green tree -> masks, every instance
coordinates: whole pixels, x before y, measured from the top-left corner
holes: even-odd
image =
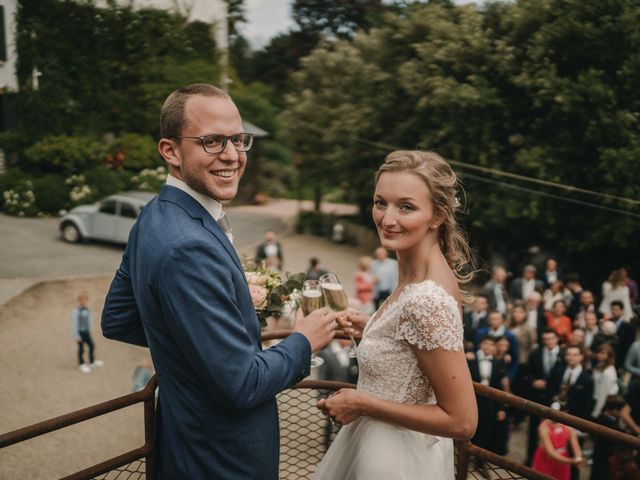
[[[483,9],[445,4],[410,5],[384,17],[381,25],[348,41],[323,43],[304,61],[294,77],[294,91],[288,98],[285,120],[293,146],[300,153],[302,178],[314,186],[340,186],[345,192],[356,191],[363,207],[372,190],[365,187],[385,154],[394,147],[433,149],[453,160],[631,198],[640,198],[640,165],[637,161],[639,138],[637,81],[640,73],[638,24],[640,7],[632,0],[612,0],[597,3],[573,1],[524,0],[514,3],[492,3]],[[470,213],[465,221],[478,250],[487,260],[498,254],[515,264],[533,242],[563,259],[567,269],[577,266],[591,279],[632,256],[634,241],[640,234],[635,218],[565,201],[562,197],[640,213],[636,206],[538,186],[529,191],[521,189],[531,185],[458,167],[465,182]],[[302,129],[306,142],[296,143],[294,135]]]
[[[292,6],[292,17],[302,31],[307,32],[321,33],[328,37],[348,38],[353,36],[358,29],[368,30],[378,17],[385,9],[381,0],[295,0]]]
[[[19,126],[34,141],[45,135],[58,134],[132,131],[142,133],[157,133],[156,117],[163,98],[186,78],[209,80],[218,78],[215,48],[211,34],[211,25],[200,22],[189,23],[180,14],[151,9],[134,10],[129,7],[98,8],[90,3],[54,0],[24,0],[19,3],[17,15],[17,47],[18,55],[17,74],[20,87],[18,98]],[[33,72],[39,72],[38,89],[33,88]],[[149,113],[152,109],[156,115],[151,123]]]

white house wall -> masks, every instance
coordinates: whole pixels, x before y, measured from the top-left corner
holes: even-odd
[[[4,7],[4,30],[7,59],[4,61],[0,61],[0,89],[4,90],[17,91],[16,66],[16,55],[15,34],[16,28],[15,23],[15,19],[17,0],[0,0],[0,5]]]

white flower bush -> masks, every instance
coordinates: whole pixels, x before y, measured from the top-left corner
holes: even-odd
[[[167,172],[165,166],[160,166],[154,169],[148,168],[149,169],[144,169],[137,175],[132,177],[130,181],[132,188],[142,191],[156,192],[159,191],[166,181]]]
[[[90,186],[86,184],[86,179],[84,175],[73,175],[65,179],[65,184],[72,187],[69,193],[69,198],[74,206],[75,205],[91,202],[94,192]]]
[[[19,216],[32,216],[38,213],[38,208],[36,204],[36,198],[33,192],[33,183],[29,180],[21,182],[13,189],[3,191],[4,207],[5,212]]]

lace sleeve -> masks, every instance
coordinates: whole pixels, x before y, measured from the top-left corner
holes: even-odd
[[[463,328],[459,313],[457,302],[440,287],[434,284],[430,286],[416,285],[407,294],[398,323],[395,338],[399,340],[403,340],[424,350],[431,350],[439,348],[457,351],[463,349]]]

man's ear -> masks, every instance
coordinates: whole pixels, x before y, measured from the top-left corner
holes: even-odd
[[[179,170],[180,168],[180,161],[179,154],[176,143],[174,141],[167,138],[161,138],[158,143],[157,149],[159,153],[165,160],[169,165]]]

